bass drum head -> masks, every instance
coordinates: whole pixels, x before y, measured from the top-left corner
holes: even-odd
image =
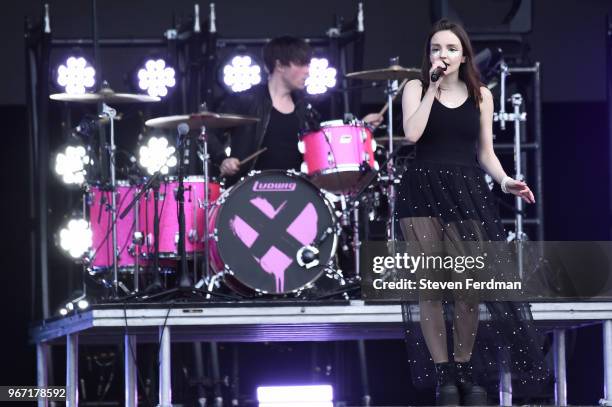
[[[329,204],[317,188],[308,181],[296,174],[282,171],[266,171],[248,177],[228,191],[220,199],[215,225],[217,240],[217,248],[222,261],[233,277],[228,282],[232,286],[239,286],[258,292],[277,294],[284,294],[296,291],[315,281],[324,273],[326,266],[335,254],[337,235],[333,232],[318,246],[319,254],[319,264],[308,268],[297,263],[297,254],[300,249],[317,241],[325,230],[335,225],[335,220]]]

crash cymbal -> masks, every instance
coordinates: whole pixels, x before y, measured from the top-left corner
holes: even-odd
[[[214,128],[227,128],[250,124],[257,122],[259,118],[232,114],[215,113],[205,111],[197,113],[185,115],[179,115],[154,118],[146,121],[145,124],[150,127],[157,128],[174,128],[181,123],[185,123],[189,125],[190,129],[199,129],[203,126]]]
[[[420,69],[416,68],[408,68],[397,65],[393,65],[387,68],[354,72],[346,74],[346,78],[352,79],[371,80],[375,81],[386,80],[392,80],[415,79],[420,77]]]
[[[58,101],[82,103],[96,103],[101,102],[111,104],[136,103],[158,102],[162,99],[147,95],[123,93],[116,93],[109,87],[103,87],[100,91],[93,93],[76,94],[62,93],[54,94],[50,95],[50,99]]]

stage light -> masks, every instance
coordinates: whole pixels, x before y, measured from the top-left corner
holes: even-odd
[[[60,65],[57,69],[56,83],[65,90],[63,91],[70,94],[82,94],[86,92],[86,89],[92,88],[95,84],[95,69],[89,64],[85,58],[71,56],[66,60],[65,64]]]
[[[169,173],[169,169],[177,165],[177,159],[175,155],[175,148],[168,145],[168,140],[164,137],[150,137],[146,145],[140,147],[139,152],[139,164],[146,169],[149,174],[152,175],[158,171],[165,175]]]
[[[145,63],[143,68],[139,69],[137,74],[138,80],[138,87],[142,90],[146,91],[150,96],[159,97],[164,97],[168,95],[168,90],[176,85],[175,71],[173,67],[166,66],[166,62],[162,59],[148,59]]]
[[[89,302],[85,299],[81,299],[77,302],[77,306],[80,310],[84,310],[88,308],[89,306]]]
[[[336,79],[337,73],[336,69],[329,66],[329,61],[325,58],[312,58],[309,67],[309,75],[305,82],[307,93],[313,95],[319,95],[325,93],[330,88],[334,87],[336,84]]]
[[[223,66],[222,71],[222,82],[227,88],[233,92],[240,92],[248,89],[255,85],[260,83],[262,79],[261,72],[261,68],[249,55],[236,55]]]
[[[91,163],[90,157],[88,155],[85,147],[78,145],[70,145],[66,147],[64,151],[57,154],[55,161],[55,172],[61,177],[63,182],[67,184],[84,184],[86,172],[85,166]]]
[[[66,316],[68,314],[68,310],[65,308],[60,308],[59,313],[62,316]]]
[[[317,407],[333,407],[333,389],[331,385],[310,385],[308,386],[261,386],[257,388],[257,397],[260,407],[302,406]]]
[[[87,221],[81,218],[82,219],[73,219],[69,221],[65,227],[61,229],[59,235],[60,243],[60,247],[75,259],[80,258],[91,248],[92,242],[92,232]]]
[[[74,304],[72,302],[68,302],[65,306],[65,308],[69,311],[73,311],[74,309]]]

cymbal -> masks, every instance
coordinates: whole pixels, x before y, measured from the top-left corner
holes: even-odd
[[[408,143],[408,139],[404,137],[400,136],[393,136],[392,141],[393,139],[393,143],[404,144]],[[374,140],[375,140],[377,144],[388,144],[389,140],[389,136],[382,136],[378,137],[375,137]]]
[[[352,79],[371,80],[375,81],[384,80],[392,80],[415,79],[420,77],[420,69],[416,68],[408,68],[397,65],[393,65],[387,68],[354,72],[346,74],[346,77]]]
[[[204,126],[212,128],[227,128],[250,124],[258,122],[259,118],[240,115],[230,114],[216,113],[204,111],[197,113],[185,115],[180,115],[160,117],[147,120],[144,125],[155,128],[174,128],[181,123],[185,123],[189,125],[190,129],[198,129]]]
[[[162,99],[147,95],[123,93],[115,93],[110,87],[105,87],[94,93],[73,94],[65,93],[59,93],[50,95],[50,99],[58,101],[84,103],[95,103],[102,102],[112,104],[158,102]]]

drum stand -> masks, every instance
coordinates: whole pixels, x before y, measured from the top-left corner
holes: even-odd
[[[153,203],[154,207],[153,222],[153,235],[154,253],[153,255],[154,281],[141,293],[145,295],[154,291],[158,291],[162,288],[159,264],[159,215],[158,211],[159,193],[161,172],[157,170],[149,179],[142,189],[136,193],[132,200],[118,217],[123,219],[133,207],[138,208],[137,204],[150,188],[153,190]],[[138,283],[138,269],[139,263],[136,259],[135,282],[135,289],[133,294],[123,298],[125,300],[139,296]],[[136,225],[138,225],[138,209],[135,209],[135,215]],[[142,240],[142,245],[147,239],[146,235]],[[137,251],[137,260],[140,253]]]
[[[116,110],[103,103],[102,104],[102,115],[106,116],[109,120],[110,132],[109,162],[111,189],[111,206],[112,242],[113,264],[113,280],[112,285],[115,298],[118,298],[118,291],[119,287],[118,282],[118,260],[117,225],[116,187],[116,178],[115,157],[116,147],[114,139],[114,120],[116,116]]]
[[[184,192],[183,179],[183,167],[184,139],[186,135],[181,136],[179,131],[179,139],[177,153],[179,157],[178,164],[178,175],[179,183],[177,199],[179,206],[178,221],[179,219],[179,239],[178,248],[181,258],[181,265],[179,285],[178,287],[160,292],[150,296],[142,297],[149,300],[163,297],[165,298],[177,294],[189,297],[197,295],[199,297],[203,295],[207,300],[212,295],[232,300],[237,300],[234,296],[227,295],[206,290],[201,288],[204,283],[209,272],[208,256],[208,248],[209,236],[208,232],[209,210],[208,212],[209,200],[208,160],[207,139],[206,130],[205,126],[201,126],[201,133],[200,137],[203,141],[204,145],[204,175],[205,179],[204,186],[204,208],[205,212],[204,227],[204,240],[205,252],[203,257],[205,276],[193,286],[187,270],[187,262],[185,244]]]

